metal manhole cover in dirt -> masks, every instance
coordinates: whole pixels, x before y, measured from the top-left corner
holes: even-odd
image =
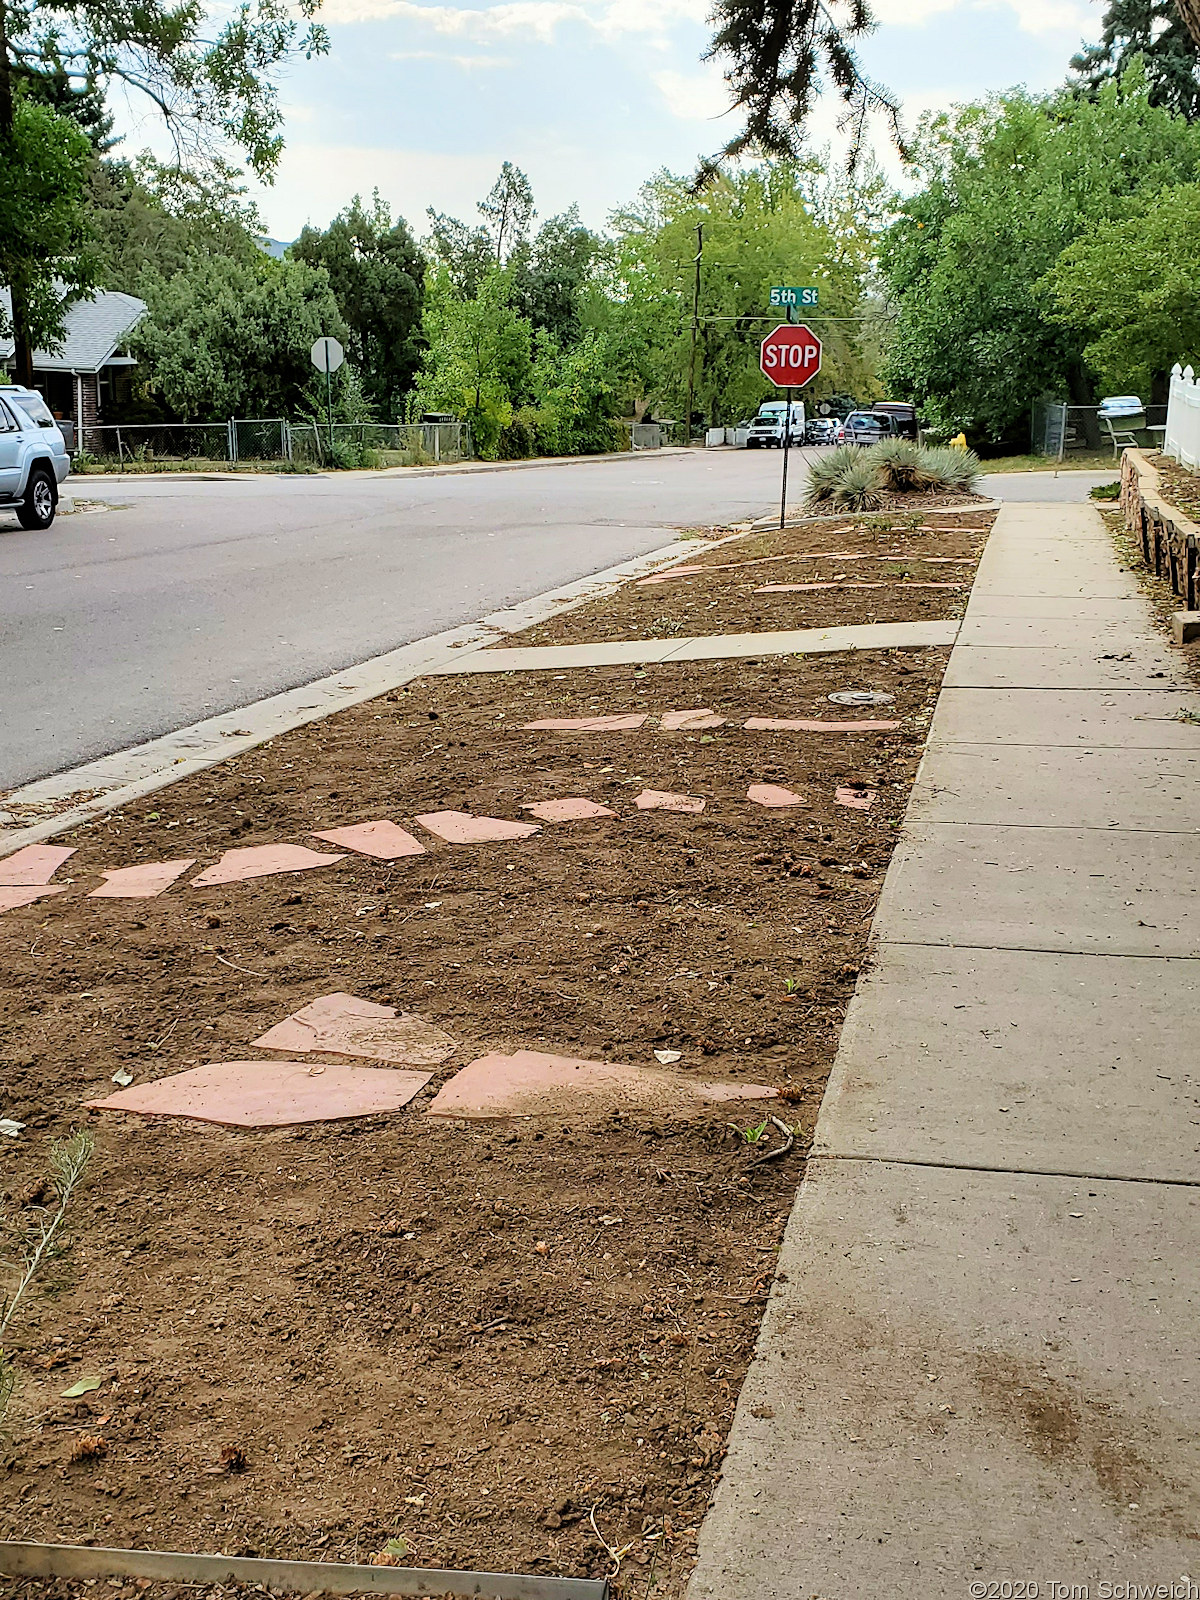
[[[883,691],[860,690],[856,691],[840,691],[831,693],[826,697],[830,703],[845,706],[876,706],[894,703],[894,695]]]

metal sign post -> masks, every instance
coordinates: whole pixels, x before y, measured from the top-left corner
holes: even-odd
[[[786,393],[786,406],[784,427],[780,527],[785,526],[788,465],[792,422],[791,404],[794,387],[804,387],[820,371],[822,350],[821,341],[806,325],[792,323],[792,307],[788,306],[789,323],[777,326],[763,341],[760,352],[760,367],[766,376]]]
[[[344,360],[344,351],[338,339],[326,336],[315,340],[310,352],[311,360],[318,371],[324,371],[326,378],[327,408],[327,420],[331,453],[334,442],[332,408],[332,373],[340,367]]]

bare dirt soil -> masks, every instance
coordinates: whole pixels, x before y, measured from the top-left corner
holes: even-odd
[[[430,679],[292,734],[56,841],[79,847],[59,876],[73,891],[0,918],[0,1114],[29,1124],[0,1150],[10,1260],[23,1226],[54,1198],[41,1182],[50,1140],[89,1120],[97,1149],[70,1216],[69,1247],[27,1302],[10,1339],[19,1379],[0,1453],[0,1537],[361,1561],[400,1539],[409,1565],[601,1576],[622,1548],[618,1596],[680,1596],[774,1269],[775,1257],[948,652],[913,650],[776,660]],[[258,1133],[81,1110],[124,1065],[141,1081],[205,1061],[252,1057],[251,1039],[301,1004],[336,989],[422,1013],[460,1043],[422,1095],[401,1114]],[[735,1104],[694,1117],[616,1115],[483,1124],[430,1120],[423,1107],[457,1067],[485,1052],[516,1047],[655,1065],[654,1049],[680,1052],[672,1071],[779,1085],[797,1145],[782,1161],[755,1166],[760,1107]],[[523,801],[582,794],[612,807],[617,818],[555,825],[520,843],[448,847],[386,865],[354,856],[329,869],[125,902],[85,900],[101,869],[267,842],[313,843],[308,830],[385,816],[413,828],[416,814],[446,808],[519,819]],[[541,717],[710,707],[730,721],[712,732],[567,734],[523,730]],[[898,719],[891,732],[782,733],[744,730],[750,716]],[[642,787],[704,797],[701,816],[637,811]],[[804,809],[768,811],[745,800],[748,784],[781,783],[805,797]],[[887,690],[895,705],[860,713],[829,705],[827,694],[850,687]],[[925,554],[978,553],[980,534],[920,535]],[[837,589],[819,592],[822,624],[848,620]],[[844,784],[878,795],[867,812],[835,802]],[[92,1594],[88,1586],[23,1584],[11,1594]],[[722,546],[722,559],[753,557],[758,541]],[[80,1399],[61,1394],[84,1376],[102,1383]],[[83,1434],[104,1448],[73,1462]]]
[[[708,552],[680,557],[680,566],[701,566],[703,571],[651,583],[628,583],[616,595],[587,603],[522,633],[520,643],[538,645],[820,627],[829,625],[953,618],[964,611],[975,565],[996,512],[984,503],[972,500],[961,515],[927,517],[921,512],[815,521],[726,543]],[[838,590],[760,593],[764,585],[835,582]],[[884,585],[866,590],[840,586],[859,583]],[[926,582],[959,586],[933,589],[918,587]]]

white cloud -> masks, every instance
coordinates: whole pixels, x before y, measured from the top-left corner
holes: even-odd
[[[426,230],[425,208],[430,204],[455,214],[473,216],[476,198],[490,190],[502,158],[490,151],[456,155],[425,151],[297,142],[288,142],[273,186],[256,187],[255,196],[269,219],[272,236],[288,240],[295,238],[307,222],[323,229],[349,202],[355,192],[368,197],[375,188],[418,234]]]
[[[964,0],[875,0],[873,10],[881,25],[918,27],[923,25],[933,16],[959,8]]]
[[[627,35],[653,36],[656,40],[665,40],[671,24],[682,21],[703,24],[708,12],[708,0],[661,0],[660,4],[648,6],[641,0],[595,0],[591,3],[578,3],[574,0],[503,0],[498,4],[480,7],[461,7],[438,4],[421,4],[414,0],[327,0],[321,12],[323,20],[337,24],[398,18],[426,27],[443,36],[483,40],[514,36],[551,44],[562,24],[571,22],[588,27],[608,40]]]
[[[970,12],[1005,10],[1014,13],[1018,28],[1024,32],[1037,36],[1063,31],[1086,33],[1094,20],[1093,12],[1080,0],[875,0],[874,11],[881,25],[889,27],[921,28],[935,17],[951,12],[962,13],[953,25],[957,27],[970,26],[966,18]]]
[[[1087,7],[1072,0],[1005,0],[1017,17],[1018,25],[1024,32],[1037,36],[1063,31],[1068,31],[1082,35],[1093,30],[1096,20]]]
[[[714,68],[702,74],[684,74],[674,70],[664,70],[653,74],[652,80],[674,116],[684,121],[709,121],[727,114],[730,109],[730,96],[728,88],[719,69]]]
[[[508,68],[514,64],[510,58],[490,55],[466,55],[428,50],[390,52],[389,59],[397,61],[422,60],[445,62],[465,70]]]

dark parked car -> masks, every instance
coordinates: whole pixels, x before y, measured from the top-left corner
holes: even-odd
[[[889,416],[870,412],[858,411],[850,414],[846,419],[844,426],[844,441],[847,445],[868,446],[878,443],[885,439],[896,436],[894,424]]]
[[[805,442],[809,444],[831,444],[836,442],[839,424],[839,420],[835,417],[814,417],[809,420],[806,427]]]
[[[884,401],[876,403],[871,409],[873,414],[887,417],[892,420],[894,436],[914,440],[918,440],[921,421],[914,406],[908,403]]]

